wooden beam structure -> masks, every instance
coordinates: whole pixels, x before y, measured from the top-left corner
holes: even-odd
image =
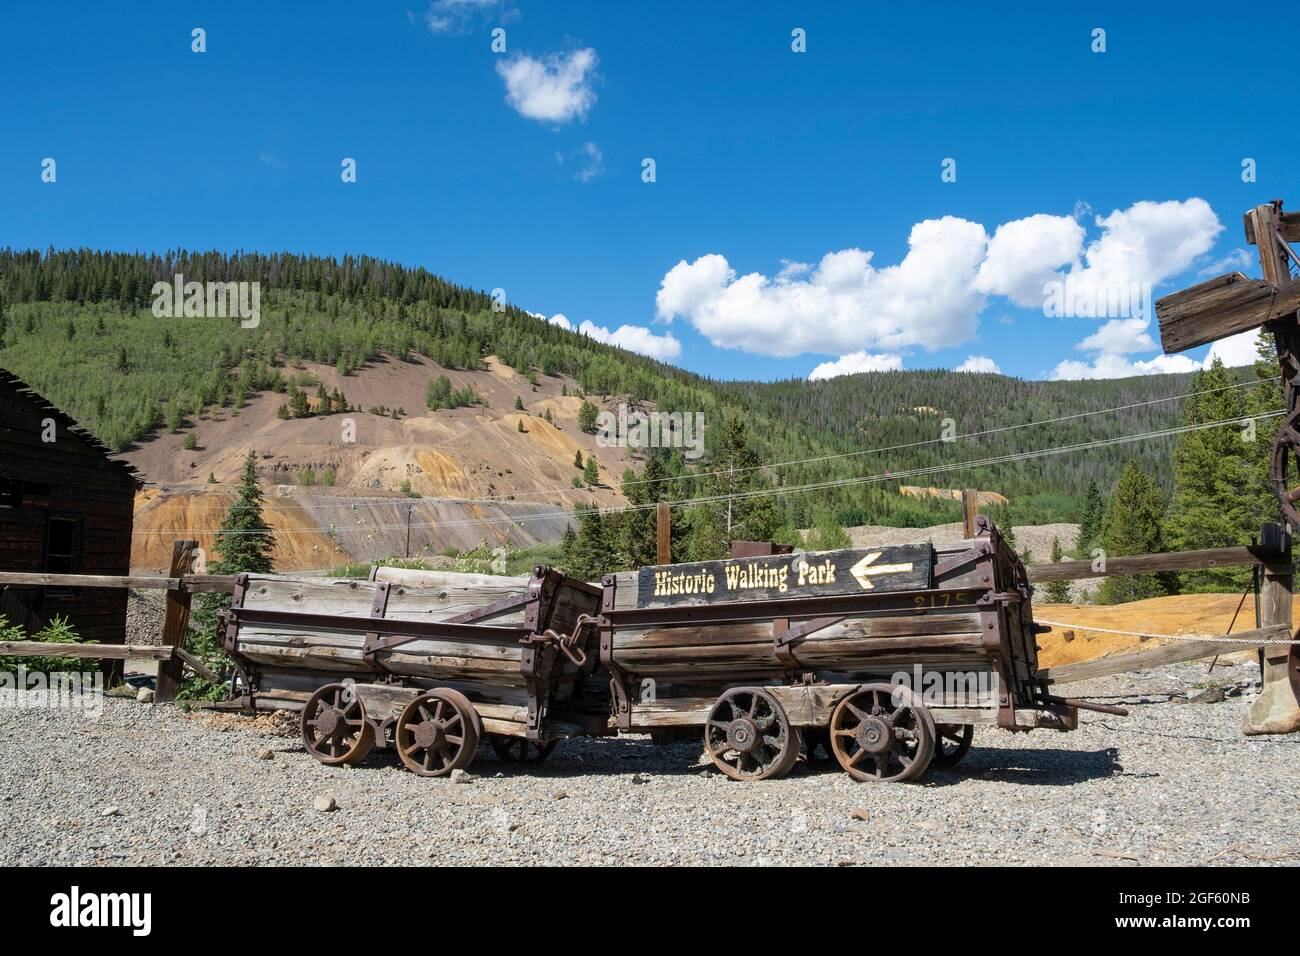
[[[1233,272],[1158,300],[1156,307],[1163,348],[1169,354],[1261,327],[1272,334],[1276,348],[1284,403],[1284,417],[1276,432],[1270,458],[1270,478],[1277,496],[1281,523],[1264,526],[1262,542],[1289,558],[1291,551],[1290,527],[1300,526],[1300,488],[1292,487],[1292,465],[1300,473],[1300,278],[1292,278],[1292,266],[1300,266],[1300,255],[1289,245],[1300,240],[1300,214],[1285,212],[1281,199],[1249,209],[1243,216],[1245,239],[1257,247],[1262,279],[1252,280]],[[1246,733],[1286,733],[1300,730],[1300,650],[1294,645],[1275,645],[1265,648],[1260,660],[1263,690],[1248,711],[1243,728]],[[1263,565],[1259,598],[1261,625],[1284,627],[1294,634],[1292,616],[1293,572],[1288,561]]]
[[[1170,355],[1280,320],[1300,309],[1300,281],[1287,281],[1278,288],[1264,280],[1249,279],[1239,271],[1220,276],[1157,300],[1155,306],[1163,350]]]
[[[1070,683],[1142,670],[1173,663],[1202,659],[1235,651],[1249,650],[1266,645],[1261,642],[1290,639],[1290,630],[1284,625],[1275,625],[1222,636],[1231,639],[1233,644],[1211,639],[1196,641],[1175,641],[1158,647],[1039,670],[1038,674],[1049,678],[1056,684]],[[1088,631],[1088,626],[1077,625],[1079,631]],[[1281,648],[1285,654],[1285,645],[1269,645]],[[1250,644],[1256,639],[1262,644]]]
[[[1105,559],[1104,566],[1098,567],[1099,562],[1080,560],[1032,564],[1026,569],[1032,583],[1134,575],[1170,571],[1196,570],[1223,567],[1263,565],[1290,573],[1291,567],[1288,555],[1264,545],[1257,545],[1126,556],[1112,556]]]

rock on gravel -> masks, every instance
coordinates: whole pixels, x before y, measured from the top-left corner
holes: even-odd
[[[377,749],[352,770],[323,766],[277,732],[280,722],[222,717],[229,732],[215,733],[209,716],[109,697],[98,719],[80,711],[12,708],[0,723],[0,865],[213,864],[236,865],[370,864],[527,865],[813,864],[828,865],[982,864],[1203,865],[1300,863],[1300,815],[1278,811],[1277,797],[1300,787],[1300,735],[1243,737],[1240,719],[1256,692],[1198,706],[1171,705],[1172,694],[1192,695],[1207,682],[1203,663],[1070,685],[1069,693],[1130,707],[1128,718],[1082,712],[1079,731],[1014,734],[981,727],[965,760],[951,771],[934,768],[917,784],[877,785],[855,782],[830,762],[800,762],[785,779],[743,784],[697,766],[702,747],[689,740],[658,748],[646,737],[566,741],[541,765],[502,764],[485,746],[471,768],[473,787],[404,771],[393,752]],[[1219,665],[1211,677],[1232,684],[1258,676],[1252,664]],[[313,798],[329,794],[341,812],[317,812]],[[249,759],[261,748],[275,748],[274,761]],[[121,815],[100,816],[113,805]]]

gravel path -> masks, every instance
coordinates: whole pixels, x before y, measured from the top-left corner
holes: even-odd
[[[288,721],[193,713],[110,697],[98,721],[78,712],[11,708],[0,723],[0,833],[0,865],[175,863],[196,864],[585,864],[936,864],[1073,863],[1102,865],[1300,863],[1300,818],[1285,806],[1300,784],[1300,737],[1244,738],[1239,723],[1250,692],[1215,703],[1172,703],[1171,695],[1193,695],[1207,680],[1203,663],[1073,685],[1070,693],[1133,704],[1129,718],[1083,713],[1079,732],[1014,734],[981,728],[971,752],[954,772],[931,769],[921,785],[859,785],[832,765],[800,763],[785,780],[740,785],[697,765],[702,748],[690,742],[657,749],[646,737],[564,742],[543,766],[501,765],[485,746],[466,783],[418,778],[403,770],[389,751],[376,751],[358,769],[326,768],[306,755]],[[1253,663],[1215,668],[1213,682],[1241,687],[1258,673]],[[329,792],[339,804],[335,812],[314,811],[313,798]]]

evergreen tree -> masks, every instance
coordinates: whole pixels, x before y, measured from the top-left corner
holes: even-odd
[[[1173,458],[1174,488],[1164,525],[1166,543],[1172,551],[1248,545],[1264,517],[1262,506],[1271,504],[1256,470],[1251,467],[1250,451],[1244,437],[1253,437],[1255,444],[1268,445],[1267,430],[1245,420],[1247,413],[1242,389],[1225,388],[1236,381],[1216,357],[1210,368],[1193,377],[1193,391],[1201,392],[1185,401],[1184,422],[1189,425],[1232,420],[1243,422],[1186,432],[1177,437]],[[1249,568],[1213,568],[1179,573],[1181,590],[1219,592],[1241,590],[1252,577]]]
[[[275,541],[273,532],[266,523],[262,513],[264,497],[257,474],[257,454],[251,449],[246,457],[237,499],[229,509],[214,542],[214,550],[221,554],[221,558],[212,564],[212,573],[226,575],[246,572],[266,574],[272,570],[272,557]]]
[[[578,417],[578,426],[581,431],[590,434],[595,434],[598,429],[598,410],[597,406],[584,400],[580,406]]]
[[[310,416],[310,406],[309,401],[305,392],[295,388],[290,396],[289,409],[294,418],[304,418]]]
[[[1089,480],[1085,494],[1079,524],[1078,538],[1076,548],[1081,556],[1088,555],[1097,542],[1100,533],[1102,520],[1104,516],[1104,503],[1097,480],[1094,478]]]
[[[1070,603],[1070,585],[1068,581],[1060,580],[1049,582],[1046,589],[1048,602],[1056,604]],[[1054,563],[1060,562],[1063,557],[1063,550],[1060,543],[1059,537],[1053,537],[1050,560]]]
[[[581,470],[584,466],[583,456],[580,449],[575,452],[574,467]]]
[[[599,482],[599,469],[597,460],[594,455],[587,457],[584,467],[584,480],[588,486],[596,486]]]
[[[273,570],[272,559],[274,536],[262,514],[263,495],[256,469],[256,452],[251,449],[245,461],[237,499],[228,510],[213,545],[220,558],[209,565],[209,573],[227,575],[245,572],[266,574]],[[224,652],[216,627],[216,611],[230,606],[231,595],[203,594],[195,602],[190,625],[194,633],[189,648],[218,675],[229,673],[232,665]],[[183,699],[219,699],[224,693],[224,683],[213,684],[196,675],[186,682],[178,696]]]
[[[852,547],[851,537],[836,520],[833,510],[827,506],[820,506],[816,511],[813,526],[805,536],[804,545],[809,551],[824,551],[848,548]]]
[[[1107,558],[1164,551],[1163,527],[1164,500],[1156,484],[1135,462],[1129,461],[1116,485],[1105,517],[1101,543]],[[1117,576],[1104,579],[1099,593],[1101,604],[1125,603],[1170,593],[1170,582],[1166,575],[1148,574],[1133,576]]]
[[[521,397],[517,396],[515,400],[514,405],[515,410],[522,411],[524,408],[524,404]]]
[[[592,503],[592,513],[582,516],[580,527],[570,551],[568,574],[586,580],[596,580],[603,574],[613,569],[617,562],[616,548],[612,536],[612,529],[606,517],[600,514]]]

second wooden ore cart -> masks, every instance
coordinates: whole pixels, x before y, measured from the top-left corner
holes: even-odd
[[[1008,730],[1075,728],[1078,706],[1121,713],[1120,709],[1055,698],[1039,674],[1026,568],[992,525],[981,516],[976,537],[957,549],[936,550],[927,544],[813,553],[772,554],[695,564],[653,567],[605,577],[600,622],[601,663],[611,671],[614,708],[619,731],[659,732],[702,727],[706,752],[721,771],[738,780],[777,777],[791,769],[802,746],[826,748],[849,774],[860,780],[904,781],[921,776],[932,760],[952,765],[967,752],[975,723],[988,722]]]

